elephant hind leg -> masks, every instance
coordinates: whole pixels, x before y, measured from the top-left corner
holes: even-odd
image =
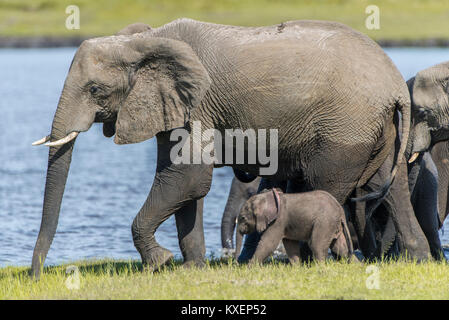
[[[332,243],[332,239],[329,238],[329,233],[330,231],[328,225],[321,223],[318,220],[314,225],[311,237],[308,243],[313,254],[314,261],[323,261],[327,258],[330,247]]]
[[[299,241],[296,241],[284,238],[283,240],[283,244],[291,264],[299,263],[301,262],[301,258]]]
[[[395,228],[398,233],[400,247],[405,250],[408,257],[420,260],[424,260],[428,259],[430,253],[429,246],[423,231],[420,226],[416,217],[410,200],[410,196],[406,162],[404,158],[402,163],[399,167],[395,178],[388,193],[383,201],[384,206],[391,216]]]

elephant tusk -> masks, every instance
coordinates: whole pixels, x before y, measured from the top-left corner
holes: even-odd
[[[59,146],[63,145],[71,141],[76,138],[79,133],[80,132],[72,132],[65,137],[59,140],[53,142],[49,142],[45,143],[45,145],[50,147]]]
[[[415,152],[412,156],[408,161],[408,163],[412,163],[418,158],[419,154],[419,152]]]
[[[43,144],[49,141],[50,139],[50,135],[48,135],[32,143],[33,146],[35,146]]]

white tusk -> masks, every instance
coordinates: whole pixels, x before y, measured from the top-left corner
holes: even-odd
[[[65,137],[59,140],[53,142],[49,142],[45,143],[45,145],[51,147],[63,145],[71,141],[76,138],[79,133],[80,132],[72,132]]]
[[[419,152],[415,152],[412,156],[408,161],[408,163],[412,163],[418,158],[419,154]]]
[[[46,142],[48,142],[50,139],[50,135],[48,135],[32,143],[33,146],[35,146],[43,144]]]

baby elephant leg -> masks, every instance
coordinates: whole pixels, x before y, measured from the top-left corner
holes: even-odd
[[[292,240],[284,238],[283,241],[284,247],[289,259],[290,263],[293,264],[301,262],[300,253],[300,248],[299,241]]]
[[[323,261],[327,258],[329,249],[331,242],[328,235],[329,233],[329,229],[318,226],[314,226],[309,243],[310,248],[313,254],[314,260],[319,261]]]
[[[271,254],[272,254],[278,245],[282,238],[282,231],[278,228],[274,228],[269,228],[262,234],[261,239],[251,260],[250,259],[250,264],[260,264]]]

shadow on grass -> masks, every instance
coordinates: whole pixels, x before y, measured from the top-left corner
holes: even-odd
[[[144,269],[140,261],[123,261],[103,260],[98,261],[82,261],[59,265],[53,265],[44,267],[40,274],[54,275],[70,273],[69,267],[76,266],[81,274],[102,275],[109,274],[111,275],[116,274],[133,273],[142,272]],[[31,268],[25,268],[22,270],[14,270],[0,272],[0,280],[7,277],[20,278],[24,278],[26,277],[31,278]]]

